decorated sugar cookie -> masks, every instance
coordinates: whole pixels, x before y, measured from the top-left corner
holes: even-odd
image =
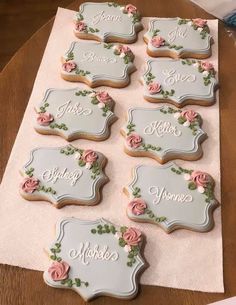
[[[211,45],[213,41],[208,25],[206,20],[198,18],[194,19],[168,18],[156,18],[150,21],[148,31],[144,34],[144,39],[147,44],[147,53],[151,56],[155,57],[164,56],[169,56],[173,58],[185,58],[189,57],[198,58],[206,58],[211,56]]]
[[[162,164],[170,160],[176,159],[195,160],[201,157],[202,151],[200,144],[206,139],[207,135],[201,128],[202,120],[200,115],[196,112],[190,109],[182,110],[183,111],[171,107],[163,106],[155,109],[139,108],[129,108],[126,126],[120,131],[125,138],[125,152],[132,156],[145,156],[153,158]]]
[[[83,39],[92,39],[100,41],[109,42],[113,42],[132,43],[137,40],[137,32],[142,29],[141,16],[136,7],[131,4],[128,4],[124,6],[118,4],[118,3],[113,2],[95,3],[88,2],[81,4],[80,9],[75,18],[74,32],[77,37]]]
[[[95,87],[103,85],[114,87],[123,87],[129,84],[130,80],[129,75],[136,70],[136,69],[133,63],[134,55],[129,47],[124,45],[107,43],[89,42],[83,42],[73,42],[69,50],[62,59],[61,74],[62,78],[69,81],[83,82],[91,87]]]
[[[56,239],[48,250],[51,260],[51,264],[44,273],[44,281],[50,286],[57,288],[65,288],[74,290],[86,301],[101,295],[107,295],[125,299],[134,298],[138,290],[137,276],[144,267],[144,262],[140,254],[140,250],[143,239],[142,233],[134,227],[116,226],[104,219],[99,219],[95,221],[87,221],[74,218],[65,218],[57,224],[56,231]]]
[[[116,117],[112,111],[114,104],[114,102],[110,95],[105,91],[83,90],[79,88],[72,89],[48,89],[45,94],[43,101],[41,102],[37,111],[37,116],[35,126],[36,131],[43,134],[54,134],[59,135],[69,141],[79,138],[83,138],[95,140],[105,140],[109,135],[109,127],[116,119]]]
[[[141,80],[144,86],[144,98],[150,102],[167,102],[173,104],[177,107],[182,107],[187,104],[194,104],[206,106],[212,105],[215,101],[215,94],[218,84],[216,77],[216,72],[212,63],[207,61],[201,61],[193,59],[179,60],[167,59],[161,58],[163,59],[147,60],[147,68]]]
[[[99,202],[100,198],[100,189],[108,180],[107,176],[103,173],[103,169],[106,163],[106,159],[104,155],[99,152],[94,151],[90,149],[81,149],[70,145],[64,147],[54,148],[37,148],[32,151],[30,155],[30,159],[23,168],[22,173],[24,177],[20,185],[20,193],[26,200],[43,200],[51,202],[56,208],[60,208],[65,205],[70,204],[93,205]]]
[[[214,180],[209,174],[198,170],[193,170],[180,167],[174,163],[171,162],[161,166],[150,166],[142,165],[135,167],[133,175],[133,179],[130,185],[124,189],[130,200],[127,207],[127,214],[129,218],[135,221],[150,222],[159,226],[168,233],[176,229],[183,228],[201,232],[209,231],[213,226],[213,210],[218,206],[218,202],[215,197],[214,192]]]

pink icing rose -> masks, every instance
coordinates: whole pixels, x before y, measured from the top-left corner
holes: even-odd
[[[158,48],[165,45],[165,39],[159,36],[155,36],[151,39],[151,43],[153,47]]]
[[[93,150],[89,149],[87,150],[85,150],[82,155],[82,157],[81,157],[83,161],[87,163],[91,163],[91,164],[97,160],[98,156]]]
[[[74,71],[72,70],[76,69],[77,66],[75,62],[71,61],[66,61],[68,62],[63,63],[62,68],[64,71],[69,72]]]
[[[42,126],[48,126],[54,119],[53,115],[50,114],[50,113],[44,112],[46,113],[39,113],[37,119],[37,123]]]
[[[199,171],[193,171],[191,175],[191,179],[198,185],[196,186],[206,187],[208,183],[211,183],[212,182],[212,178],[207,173]]]
[[[50,267],[49,266],[48,272],[53,281],[59,281],[64,280],[68,278],[68,274],[70,267],[67,263],[63,261],[59,262],[55,261],[55,263],[54,261]]]
[[[125,10],[129,13],[134,14],[137,12],[137,8],[133,5],[131,4],[129,4],[125,6]]]
[[[81,21],[77,21],[79,22],[76,22],[75,27],[76,30],[80,32],[81,32],[85,31],[87,27],[85,23]]]
[[[142,140],[141,136],[135,133],[130,134],[128,137],[127,135],[126,141],[129,147],[130,146],[132,148],[137,148],[142,144]]]
[[[129,202],[128,206],[134,215],[139,215],[144,214],[145,210],[147,207],[147,205],[143,199],[139,198],[136,198],[134,199],[130,202]]]
[[[214,68],[213,64],[207,61],[202,61],[201,64],[201,68],[206,71],[210,71],[215,69]]]
[[[185,118],[185,119],[191,123],[192,122],[197,118],[198,115],[199,114],[192,110],[186,110],[181,112],[181,116]]]
[[[154,94],[159,93],[161,90],[161,85],[159,83],[155,82],[151,82],[148,86],[148,90],[151,95]]]
[[[116,50],[118,53],[119,54],[123,53],[126,54],[132,54],[132,52],[130,48],[128,46],[124,45],[118,45],[116,48]]]
[[[37,191],[37,189],[39,185],[39,180],[33,177],[28,177],[26,178],[25,178],[21,184],[21,189],[26,193],[30,193],[32,194],[36,189]]]
[[[207,25],[207,20],[201,19],[202,18],[197,18],[192,20],[195,25],[202,28]]]
[[[96,97],[98,100],[100,102],[105,104],[110,102],[111,100],[111,98],[109,94],[105,91],[101,91],[96,93]]]
[[[141,232],[138,229],[131,227],[127,229],[123,234],[123,236],[122,236],[124,240],[127,244],[131,246],[135,246],[139,244],[139,242],[141,242],[142,236]]]

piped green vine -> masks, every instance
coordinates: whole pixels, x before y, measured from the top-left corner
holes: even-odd
[[[122,226],[118,229],[116,229],[114,225],[110,225],[106,224],[103,225],[99,224],[96,228],[92,228],[91,231],[92,234],[100,234],[98,235],[107,234],[111,234],[115,235],[118,234],[118,243],[120,247],[124,248],[127,244],[123,237],[123,234],[127,231],[128,227],[124,226]],[[132,267],[136,262],[136,256],[139,254],[140,250],[139,246],[137,245],[131,245],[129,249],[127,259],[128,257],[127,266]]]
[[[76,278],[72,279],[70,278],[65,279],[60,281],[61,284],[66,286],[70,288],[73,286],[79,287],[83,285],[86,287],[90,286],[89,285],[89,283],[81,280],[80,278]],[[62,260],[62,258],[58,255],[61,251],[61,243],[57,242],[59,243],[55,243],[54,248],[53,246],[50,250],[51,254],[50,256],[51,260],[59,262],[63,261]]]
[[[179,167],[171,167],[171,171],[178,175],[187,174],[191,175],[190,176],[190,179],[188,183],[188,189],[193,191],[197,189],[197,184],[192,180],[191,176],[194,171],[195,170],[189,170],[178,166]],[[204,195],[206,196],[205,201],[205,202],[210,203],[212,199],[213,200],[215,199],[214,194],[214,184],[212,180],[208,183],[207,184],[204,188],[203,196]]]
[[[147,207],[146,209],[145,207],[144,214],[145,214],[154,222],[159,223],[164,221],[168,219],[164,216],[159,217],[154,214],[152,210]],[[141,188],[136,186],[136,187],[133,188],[132,194],[134,198],[141,198]]]
[[[81,167],[83,167],[87,164],[86,163],[82,158],[83,153],[84,151],[83,149],[79,149],[71,145],[67,145],[67,146],[61,149],[60,152],[62,154],[64,154],[68,156],[71,155],[75,154],[76,152],[79,153],[80,157],[78,161],[78,165]],[[89,169],[91,172],[91,178],[94,179],[95,179],[100,175],[101,171],[100,165],[98,161],[96,161],[92,163],[90,168]]]
[[[96,105],[98,105],[100,103],[96,96],[96,91],[86,90],[80,90],[75,93],[76,96],[82,96],[84,97],[93,93],[95,94],[93,95],[95,96],[91,97],[91,104]],[[105,118],[108,114],[112,109],[111,110],[111,105],[108,103],[109,104],[106,104],[101,108],[102,114]]]
[[[53,195],[57,194],[56,193],[56,192],[53,188],[44,186],[38,179],[39,183],[36,189],[34,189],[38,191],[41,192],[39,191],[46,193],[51,193]],[[25,175],[28,176],[30,178],[34,177],[34,169],[35,168],[31,167],[27,169],[26,168]]]

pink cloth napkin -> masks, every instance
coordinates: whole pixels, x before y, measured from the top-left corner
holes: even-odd
[[[103,199],[101,203],[93,207],[68,206],[58,210],[45,202],[30,202],[22,199],[18,192],[18,188],[21,181],[19,170],[28,161],[30,151],[37,147],[54,147],[66,145],[66,140],[56,136],[48,136],[37,134],[33,128],[33,122],[35,118],[34,108],[42,98],[47,88],[74,88],[77,84],[64,81],[59,75],[60,63],[60,58],[68,49],[72,41],[76,40],[72,30],[74,11],[59,8],[56,17],[55,21],[23,120],[21,125],[2,181],[0,197],[0,221],[1,225],[0,244],[0,262],[36,270],[45,270],[48,265],[48,259],[43,249],[48,246],[54,237],[54,225],[56,221],[65,216],[72,216],[84,219],[95,219],[103,217],[117,224],[134,225],[139,228],[146,234],[147,240],[144,255],[150,266],[141,276],[141,283],[145,284],[213,292],[223,292],[222,247],[221,222],[221,208],[217,209],[214,214],[215,226],[211,232],[202,234],[185,230],[178,230],[168,235],[158,227],[148,224],[133,223],[126,217],[125,210],[129,199],[122,193],[122,188],[131,181],[131,169],[139,163],[156,165],[156,161],[148,158],[134,158],[127,155],[123,152],[123,138],[118,131],[125,123],[125,115],[128,108],[132,106],[144,106],[150,108],[156,108],[155,104],[145,102],[142,96],[143,88],[139,81],[143,68],[144,62],[147,57],[145,44],[142,38],[150,18],[143,18],[145,30],[139,34],[139,40],[130,46],[135,54],[135,64],[139,70],[131,76],[131,84],[123,89],[105,88],[116,100],[115,111],[119,119],[113,126],[110,138],[103,142],[94,142],[86,140],[76,140],[72,144],[84,148],[94,147],[93,149],[103,152],[109,161],[105,171],[111,181],[103,187]],[[216,180],[216,196],[220,201],[220,166],[219,143],[219,99],[216,104],[210,107],[191,107],[201,113],[204,119],[203,129],[208,133],[209,137],[203,144],[204,156],[198,162],[186,162],[178,161],[178,164],[192,168],[198,168],[209,172]],[[214,38],[213,54],[210,60],[214,63],[217,70],[218,58],[218,24],[217,20],[210,20],[209,24]],[[82,83],[80,88],[87,88]]]
[[[236,297],[231,298],[227,299],[226,299],[222,301],[216,302],[209,304],[210,305],[236,305]]]

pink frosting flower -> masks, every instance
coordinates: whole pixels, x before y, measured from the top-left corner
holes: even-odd
[[[39,180],[33,177],[28,177],[26,178],[25,178],[21,184],[21,189],[26,193],[30,193],[32,194],[36,189],[37,191],[37,189],[39,185]]]
[[[201,68],[206,71],[210,71],[215,69],[214,68],[213,64],[207,61],[202,61],[201,64]]]
[[[201,19],[202,18],[197,18],[192,20],[194,24],[195,25],[202,28],[207,25],[207,20]]]
[[[98,155],[93,150],[89,149],[87,150],[85,150],[82,155],[82,157],[81,157],[83,161],[87,163],[91,163],[91,164],[95,162],[98,158]]]
[[[155,82],[151,82],[148,86],[148,90],[151,95],[154,94],[159,93],[161,90],[161,85],[159,83]]]
[[[106,104],[110,102],[111,100],[111,98],[109,94],[105,91],[101,91],[96,93],[96,98],[97,98],[99,102]]]
[[[185,118],[185,119],[191,123],[192,122],[197,118],[198,114],[198,113],[192,110],[185,110],[181,112],[181,116]]]
[[[77,66],[75,62],[71,61],[68,61],[62,64],[62,69],[67,72],[70,72],[74,70],[74,68],[75,70]]]
[[[75,27],[76,31],[82,32],[86,30],[87,27],[85,23],[81,21],[77,21],[79,22],[76,22]]]
[[[42,126],[48,126],[54,119],[53,115],[50,114],[50,113],[44,112],[46,113],[39,113],[37,119],[37,123]]]
[[[141,232],[138,229],[131,227],[127,229],[123,234],[123,236],[122,236],[124,240],[127,244],[131,246],[135,246],[139,244],[139,242],[141,242],[142,236]]]
[[[127,46],[125,45],[121,45],[121,44],[117,46],[116,45],[116,50],[118,53],[119,54],[123,53],[126,54],[132,54],[132,53],[131,49]]]
[[[129,147],[130,146],[132,148],[137,148],[142,144],[142,140],[141,136],[135,133],[131,133],[128,137],[127,135],[126,141]]]
[[[191,175],[191,179],[198,185],[196,186],[206,187],[208,183],[211,183],[212,181],[212,180],[211,176],[204,172],[198,171],[193,171]]]
[[[145,210],[147,207],[147,205],[143,199],[139,198],[136,198],[134,199],[130,202],[129,202],[128,206],[134,215],[139,215],[144,214]]]
[[[59,262],[55,261],[55,263],[54,261],[50,267],[49,266],[48,272],[53,281],[59,281],[64,280],[68,278],[68,274],[70,267],[67,263],[63,261]]]
[[[125,10],[129,13],[134,14],[137,12],[137,8],[133,5],[131,4],[129,4],[125,6]]]
[[[151,39],[151,43],[153,47],[158,48],[165,45],[165,39],[159,36],[155,36]]]

